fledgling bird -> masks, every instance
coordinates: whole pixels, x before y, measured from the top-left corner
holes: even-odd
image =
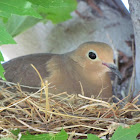
[[[109,74],[110,70],[121,78],[121,75],[117,68],[114,64],[113,59],[113,51],[111,47],[104,43],[98,42],[86,42],[81,45],[75,50],[67,53],[61,54],[53,54],[45,53],[33,54],[19,57],[11,60],[3,64],[5,71],[5,77],[8,81],[12,82],[17,83],[17,82],[23,85],[34,87],[40,87],[41,82],[38,75],[31,65],[32,64],[34,65],[41,75],[44,81],[47,80],[50,84],[49,92],[56,94],[62,92],[66,92],[69,94],[81,94],[81,86],[82,86],[85,96],[89,96],[94,95],[96,98],[100,92],[100,98],[110,98],[112,95],[112,87],[110,78]]]

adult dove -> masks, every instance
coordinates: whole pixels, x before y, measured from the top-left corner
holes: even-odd
[[[19,57],[11,60],[3,64],[5,71],[5,77],[8,81],[12,82],[17,83],[17,82],[23,85],[34,87],[40,87],[41,82],[39,77],[37,73],[30,64],[34,65],[41,75],[44,81],[46,80],[50,83],[49,87],[49,92],[56,94],[62,92],[66,92],[69,94],[81,94],[81,90],[83,90],[85,96],[89,96],[94,95],[96,98],[100,93],[100,98],[107,99],[112,96],[112,87],[109,72],[113,72],[121,78],[121,75],[117,68],[114,64],[113,59],[113,52],[112,48],[108,45],[104,43],[98,42],[87,42],[82,44],[75,50],[67,53],[61,54],[57,54],[41,53],[28,55]]]

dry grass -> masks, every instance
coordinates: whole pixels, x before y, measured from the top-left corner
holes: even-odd
[[[13,88],[13,86],[7,88],[1,87],[0,94],[0,126],[1,136],[8,135],[10,130],[16,128],[20,128],[24,134],[25,130],[29,130],[31,134],[38,133],[47,133],[49,132],[56,133],[60,131],[62,127],[70,134],[75,135],[77,139],[80,136],[86,136],[87,133],[91,133],[99,135],[100,137],[108,134],[112,134],[116,128],[120,125],[126,126],[134,124],[140,122],[140,106],[136,105],[137,97],[131,102],[124,103],[124,99],[115,104],[116,103],[110,103],[92,98],[85,97],[82,95],[69,95],[66,93],[61,93],[57,95],[54,95],[50,93],[48,95],[48,83],[45,83],[43,89],[33,93],[22,92],[20,85],[15,85],[16,89],[16,92],[9,91],[8,88]]]

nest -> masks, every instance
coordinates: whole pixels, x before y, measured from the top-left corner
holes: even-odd
[[[1,82],[5,82],[8,87],[1,86],[0,89],[0,133],[1,131],[0,137],[11,135],[11,129],[19,128],[23,134],[28,130],[31,134],[46,133],[58,133],[63,128],[70,136],[70,138],[76,139],[85,137],[89,134],[94,134],[100,137],[108,135],[111,136],[118,127],[119,126],[127,127],[129,125],[133,125],[140,122],[140,105],[136,104],[140,95],[139,95],[133,99],[131,99],[133,92],[134,82],[135,72],[134,74],[135,69],[133,69],[132,75],[130,80],[130,86],[128,87],[129,91],[128,92],[128,96],[124,97],[124,95],[122,100],[121,100],[115,96],[111,97],[118,101],[115,103],[111,102],[113,99],[109,99],[107,102],[100,99],[96,99],[93,97],[89,98],[84,96],[84,91],[79,95],[63,93],[55,94],[49,93],[48,85],[47,81],[45,84],[39,73],[33,65],[32,65],[40,77],[42,88],[36,92],[27,92],[23,91],[20,85],[7,82],[1,80]],[[116,80],[114,87],[116,87],[117,82]],[[26,88],[32,88],[30,87],[23,87]]]
[[[16,85],[4,88],[5,87],[1,87],[0,94],[0,126],[1,136],[9,135],[11,129],[19,128],[23,134],[27,129],[31,134],[46,133],[58,133],[62,128],[69,134],[75,137],[75,139],[87,136],[88,133],[97,135],[100,137],[104,136],[108,134],[111,135],[117,127],[121,125],[124,126],[132,125],[140,122],[140,106],[136,104],[138,97],[137,97],[130,102],[124,102],[128,97],[128,96],[121,100],[118,99],[118,102],[116,103],[107,102],[97,99],[86,97],[83,95],[69,95],[66,93],[55,94],[48,93],[48,83],[45,83],[44,87],[36,92],[29,93],[22,91],[20,85]],[[11,89],[16,87],[16,92],[8,89]]]

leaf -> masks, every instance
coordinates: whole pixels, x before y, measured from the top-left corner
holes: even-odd
[[[12,15],[9,13],[5,13],[7,12],[0,11],[0,17],[3,17],[8,18]]]
[[[21,139],[19,140],[35,140],[33,139],[38,140],[49,140],[53,137],[49,136],[49,134],[40,134],[38,135],[22,135]]]
[[[15,140],[13,138],[9,137],[3,137],[5,138],[1,138],[0,140]]]
[[[11,36],[6,30],[4,27],[5,26],[0,25],[0,45],[7,44],[16,44],[16,43]]]
[[[4,59],[2,53],[0,51],[0,62],[3,61],[4,61]]]
[[[52,20],[53,23],[59,23],[63,21],[67,21],[66,20],[71,18],[70,13],[76,9],[77,5],[77,4],[76,0],[27,0],[29,1],[35,5],[39,5],[40,7],[38,8],[38,12],[42,14],[42,15],[46,15],[43,17],[47,17],[45,18]]]
[[[22,136],[20,140],[35,140],[33,139],[38,140],[67,140],[68,136],[68,135],[62,128],[61,132],[60,132],[57,134],[45,134],[31,135],[32,134],[22,135]]]
[[[68,139],[68,135],[63,128],[60,133],[59,131],[59,133],[55,135],[55,140],[67,140]]]
[[[0,0],[0,11],[4,13],[14,14],[21,15],[26,15],[33,16],[37,18],[43,18],[33,9],[32,5],[33,6],[29,1],[23,0]]]
[[[0,64],[0,77],[4,80],[6,80],[3,73],[5,72],[5,71],[1,63]]]
[[[88,134],[87,137],[87,139],[82,139],[85,140],[103,140],[101,139],[95,135],[92,134]]]
[[[19,34],[27,29],[31,27],[40,21],[41,20],[33,17],[26,16],[12,15],[8,20],[5,26],[7,30],[13,37]]]
[[[102,140],[100,138],[95,135],[91,134],[88,134],[87,138],[89,138],[86,140]]]
[[[20,129],[19,128],[15,130],[11,130],[11,133],[15,135],[16,136],[18,136],[19,132],[20,134]]]
[[[139,123],[135,125],[131,125],[130,128],[124,128],[121,126],[116,130],[114,134],[110,140],[137,140],[136,137],[140,132],[140,123]]]

